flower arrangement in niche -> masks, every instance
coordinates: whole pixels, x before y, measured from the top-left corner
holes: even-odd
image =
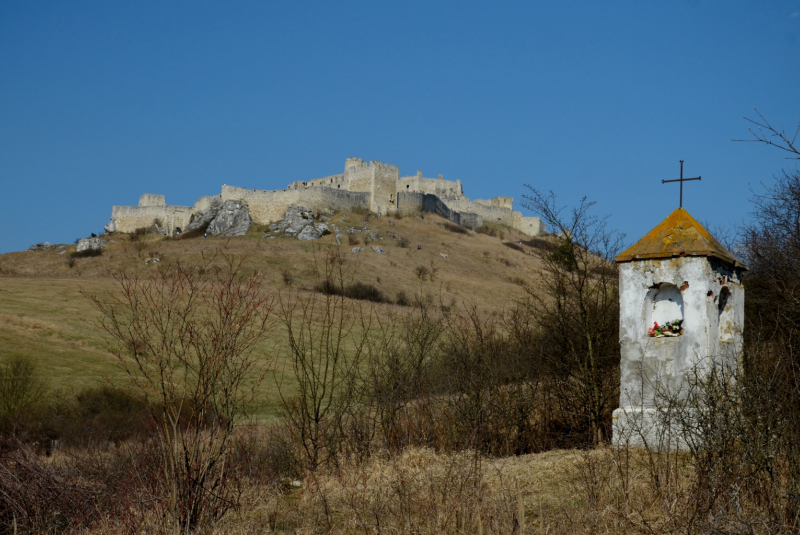
[[[664,325],[660,325],[655,321],[652,327],[648,329],[648,335],[651,337],[674,337],[682,335],[682,319],[677,319],[665,323]]]

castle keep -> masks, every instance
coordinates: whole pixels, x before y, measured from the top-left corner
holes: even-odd
[[[461,225],[476,228],[488,222],[506,225],[531,236],[541,235],[546,230],[538,217],[525,217],[519,212],[513,210],[513,199],[509,197],[497,197],[487,200],[471,200],[463,195],[461,180],[444,180],[440,174],[437,179],[423,177],[420,170],[415,176],[401,177],[398,166],[376,161],[366,162],[359,158],[347,158],[345,164],[344,173],[303,181],[293,181],[284,190],[262,190],[223,185],[219,196],[203,196],[191,206],[168,206],[163,195],[144,194],[140,198],[138,206],[114,206],[107,231],[132,232],[139,228],[151,226],[155,221],[170,233],[188,226],[193,215],[209,208],[213,202],[232,200],[246,202],[253,221],[257,224],[266,225],[281,219],[289,206],[302,206],[318,212],[328,208],[343,211],[362,208],[380,216],[398,213],[408,215],[424,212],[436,213]]]

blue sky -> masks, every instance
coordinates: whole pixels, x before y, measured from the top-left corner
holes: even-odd
[[[223,182],[250,188],[278,189],[293,181],[342,172],[346,156],[399,164],[401,173],[461,179],[468,197],[513,196],[518,208],[526,184],[555,192],[564,204],[573,204],[583,195],[597,202],[597,213],[611,215],[611,224],[635,241],[678,206],[678,185],[662,185],[660,180],[678,178],[680,158],[685,160],[685,175],[704,177],[686,186],[684,206],[699,220],[724,228],[749,217],[751,192],[794,164],[775,149],[730,140],[749,136],[743,115],[753,116],[754,105],[774,123],[793,131],[800,117],[800,0],[751,1],[479,2],[13,2],[0,0],[0,185],[2,189],[0,252],[22,250],[37,242],[65,243],[102,230],[114,204],[133,205],[144,192],[165,194],[169,204],[191,204],[202,195],[217,194]]]

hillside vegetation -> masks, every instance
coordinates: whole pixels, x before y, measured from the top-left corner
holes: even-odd
[[[504,226],[488,230],[493,236],[456,227],[437,216],[397,219],[368,217],[355,214],[336,214],[332,220],[340,226],[370,230],[352,235],[359,245],[350,245],[345,231],[338,247],[332,234],[312,243],[285,237],[262,239],[265,229],[253,228],[245,237],[220,239],[210,238],[169,239],[155,233],[136,236],[117,234],[105,236],[109,244],[102,255],[73,258],[74,245],[61,250],[29,251],[0,255],[0,358],[28,355],[34,357],[45,379],[57,388],[73,392],[93,386],[126,384],[97,322],[99,315],[87,295],[101,296],[117,287],[114,275],[123,269],[144,277],[173,263],[198,264],[220,250],[243,261],[242,273],[261,273],[268,291],[278,294],[315,291],[331,250],[337,250],[353,280],[377,291],[387,302],[375,305],[382,315],[424,300],[452,307],[468,301],[484,313],[501,312],[523,294],[520,284],[535,284],[542,265],[533,253],[544,239],[533,240]],[[285,367],[286,336],[279,322],[258,350],[268,355],[279,376]],[[273,379],[265,382],[254,411],[259,414],[273,414],[277,400]],[[384,239],[363,243],[372,232]],[[375,254],[371,245],[382,246],[386,254]],[[358,246],[364,249],[355,255],[351,250]],[[156,257],[160,262],[145,262]],[[398,299],[407,306],[397,305]]]

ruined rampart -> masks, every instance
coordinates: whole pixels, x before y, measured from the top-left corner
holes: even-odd
[[[240,200],[248,204],[252,220],[259,224],[267,224],[282,219],[287,208],[292,205],[301,206],[317,211],[327,208],[345,211],[360,207],[378,215],[388,215],[398,211],[406,216],[424,211],[438,214],[456,223],[474,228],[488,222],[503,224],[533,236],[543,233],[545,228],[537,217],[523,217],[521,213],[513,211],[513,199],[509,197],[470,201],[463,193],[461,181],[425,178],[419,170],[416,176],[400,177],[398,166],[376,161],[366,162],[359,158],[347,158],[344,173],[303,181],[293,181],[286,189],[270,191],[223,185],[220,195],[200,197],[192,207],[167,205],[163,195],[145,193],[139,198],[139,206],[115,206],[112,210],[112,221],[105,228],[110,231],[132,232],[138,228],[151,226],[155,221],[171,230],[185,227],[193,214],[207,210],[215,201]]]
[[[176,228],[183,228],[188,224],[193,212],[193,207],[180,206],[159,205],[155,206],[113,206],[111,219],[115,231],[130,233],[140,228],[148,228],[155,224],[166,228],[170,233]]]
[[[418,192],[404,192],[400,191],[397,196],[397,206],[398,212],[405,216],[413,215],[417,215],[421,213],[434,213],[459,225],[475,230],[483,225],[483,218],[478,214],[453,210],[441,199],[435,195]]]
[[[344,182],[345,174],[338,174],[336,175],[332,175],[325,177],[304,181],[294,181],[288,185],[288,189],[303,189],[309,187],[323,187],[323,186],[332,188],[341,189]]]
[[[443,199],[460,199],[463,195],[462,185],[460,180],[455,181],[440,179],[423,178],[419,174],[416,176],[409,176],[400,178],[397,188],[399,192],[403,192],[410,193],[417,192],[435,195]]]
[[[241,200],[246,201],[249,207],[251,217],[255,223],[264,225],[282,219],[287,208],[292,205],[301,206],[317,211],[329,208],[336,210],[351,210],[357,206],[368,210],[369,200],[369,194],[349,191],[320,186],[300,189],[292,189],[272,191],[248,189],[233,186],[223,185],[221,195],[221,200]]]
[[[507,208],[497,206],[493,206],[474,202],[465,197],[460,199],[444,199],[444,201],[450,209],[465,212],[475,213],[481,216],[485,222],[489,222],[506,225],[510,227],[514,227],[513,215],[513,211]]]

